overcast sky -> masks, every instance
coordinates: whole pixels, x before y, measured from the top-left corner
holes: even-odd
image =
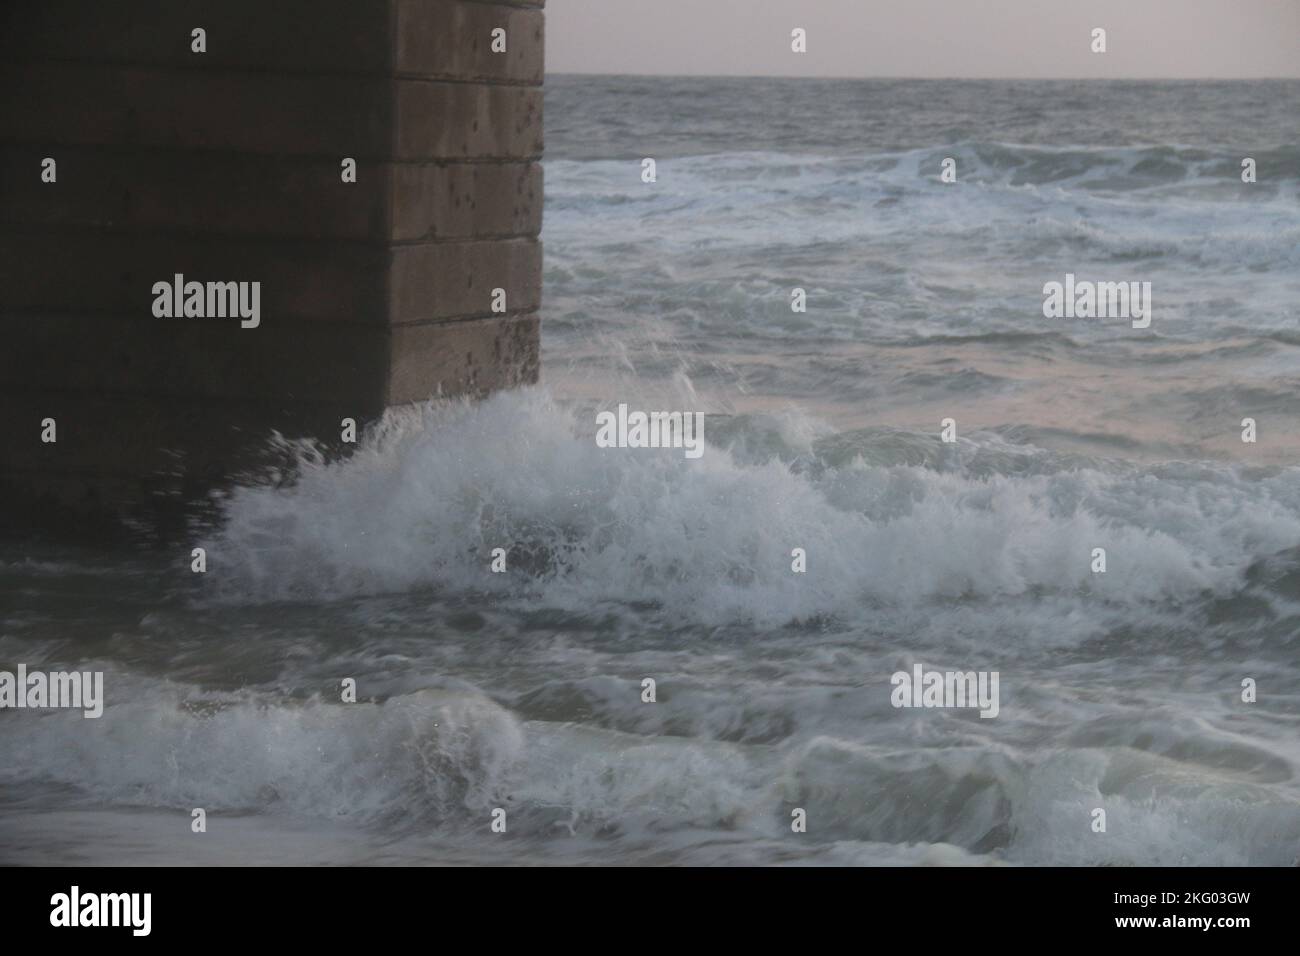
[[[1300,76],[1300,0],[547,0],[547,69],[551,72],[748,75],[958,77],[1122,77],[1231,78]],[[808,53],[800,55],[790,52],[790,31],[797,26],[808,31]],[[1106,28],[1108,53],[1094,55],[1089,49],[1093,27]]]

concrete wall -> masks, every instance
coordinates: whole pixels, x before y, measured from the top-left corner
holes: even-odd
[[[268,432],[338,438],[341,418],[372,419],[387,406],[443,395],[474,394],[536,380],[541,275],[543,0],[134,0],[124,4],[76,0],[7,0],[0,10],[0,498],[4,524],[65,514],[157,524],[242,469],[258,466]],[[153,285],[178,273],[188,280],[261,282],[261,324],[243,329],[238,318],[154,316]],[[344,183],[341,162],[356,159],[357,182]],[[57,442],[42,442],[42,421],[55,419]],[[506,53],[491,50],[495,28],[506,29]],[[46,157],[56,160],[56,182],[41,181]],[[206,53],[192,50],[195,28],[206,30]],[[505,289],[505,313],[493,310],[493,289]]]

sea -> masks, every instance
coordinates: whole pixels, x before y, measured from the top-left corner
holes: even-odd
[[[301,450],[297,482],[239,486],[220,502],[221,522],[169,551],[107,550],[14,540],[0,544],[0,669],[103,671],[105,712],[0,710],[0,863],[65,864],[1292,866],[1300,862],[1300,82],[945,81],[548,76],[541,382],[475,402],[441,402],[395,410],[342,462]],[[596,414],[618,407],[703,413],[703,453],[596,445]],[[1046,283],[1150,282],[1150,320],[1045,316]],[[964,706],[897,707],[895,675],[916,669],[999,675],[997,716]],[[192,573],[192,547],[206,549],[206,573]]]

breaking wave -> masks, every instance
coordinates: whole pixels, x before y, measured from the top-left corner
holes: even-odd
[[[452,403],[394,412],[343,462],[304,456],[292,487],[240,487],[225,504],[225,527],[206,544],[229,601],[329,599],[423,588],[487,592],[579,611],[606,602],[651,604],[700,623],[752,622],[771,624],[821,615],[855,616],[868,606],[1057,594],[1131,607],[1230,595],[1244,586],[1247,569],[1300,543],[1300,469],[1254,472],[1229,464],[1172,463],[1148,467],[1052,454],[988,432],[946,447],[936,438],[888,429],[829,435],[807,420],[758,416],[706,421],[707,452],[696,462],[673,450],[598,449],[593,440],[595,419],[535,388],[472,404]],[[1112,556],[1108,575],[1093,574],[1089,555],[1100,546]],[[488,573],[494,547],[509,553],[509,573]],[[793,548],[806,550],[811,573],[791,574]]]

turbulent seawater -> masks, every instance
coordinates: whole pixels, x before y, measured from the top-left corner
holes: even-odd
[[[239,488],[224,504],[225,525],[204,535],[209,573],[190,574],[188,547],[164,556],[10,545],[0,551],[0,667],[105,670],[108,705],[99,721],[64,712],[0,711],[0,859],[13,862],[370,862],[1295,865],[1300,850],[1300,84],[695,80],[563,77],[548,79],[543,383],[535,389],[397,413],[345,463],[305,459],[296,486]],[[616,405],[705,412],[706,454],[596,448],[594,411]],[[890,674],[912,667],[1000,672],[1000,714],[892,708]],[[1079,279],[1152,282],[1152,327],[1116,320],[1043,318],[1043,283]],[[509,549],[509,572],[488,573],[494,547]],[[208,834],[190,834],[191,808],[207,809]],[[957,420],[958,442],[939,442],[940,419]],[[357,680],[358,703],[338,701],[344,677]],[[1257,160],[1258,183],[1240,182],[1244,156]],[[945,157],[956,159],[957,184],[938,181]],[[808,552],[807,574],[790,572],[794,547]],[[489,832],[495,807],[507,809],[507,833]],[[792,288],[807,290],[807,313],[790,311]],[[1240,441],[1244,417],[1257,419],[1258,442]],[[657,183],[640,181],[644,157],[657,159]],[[790,832],[794,807],[807,810],[807,833]],[[1091,832],[1093,808],[1107,810],[1107,833]],[[645,677],[657,680],[658,702],[640,700]],[[1258,701],[1240,700],[1245,677],[1258,681]],[[1096,547],[1107,549],[1107,573],[1091,572]]]

